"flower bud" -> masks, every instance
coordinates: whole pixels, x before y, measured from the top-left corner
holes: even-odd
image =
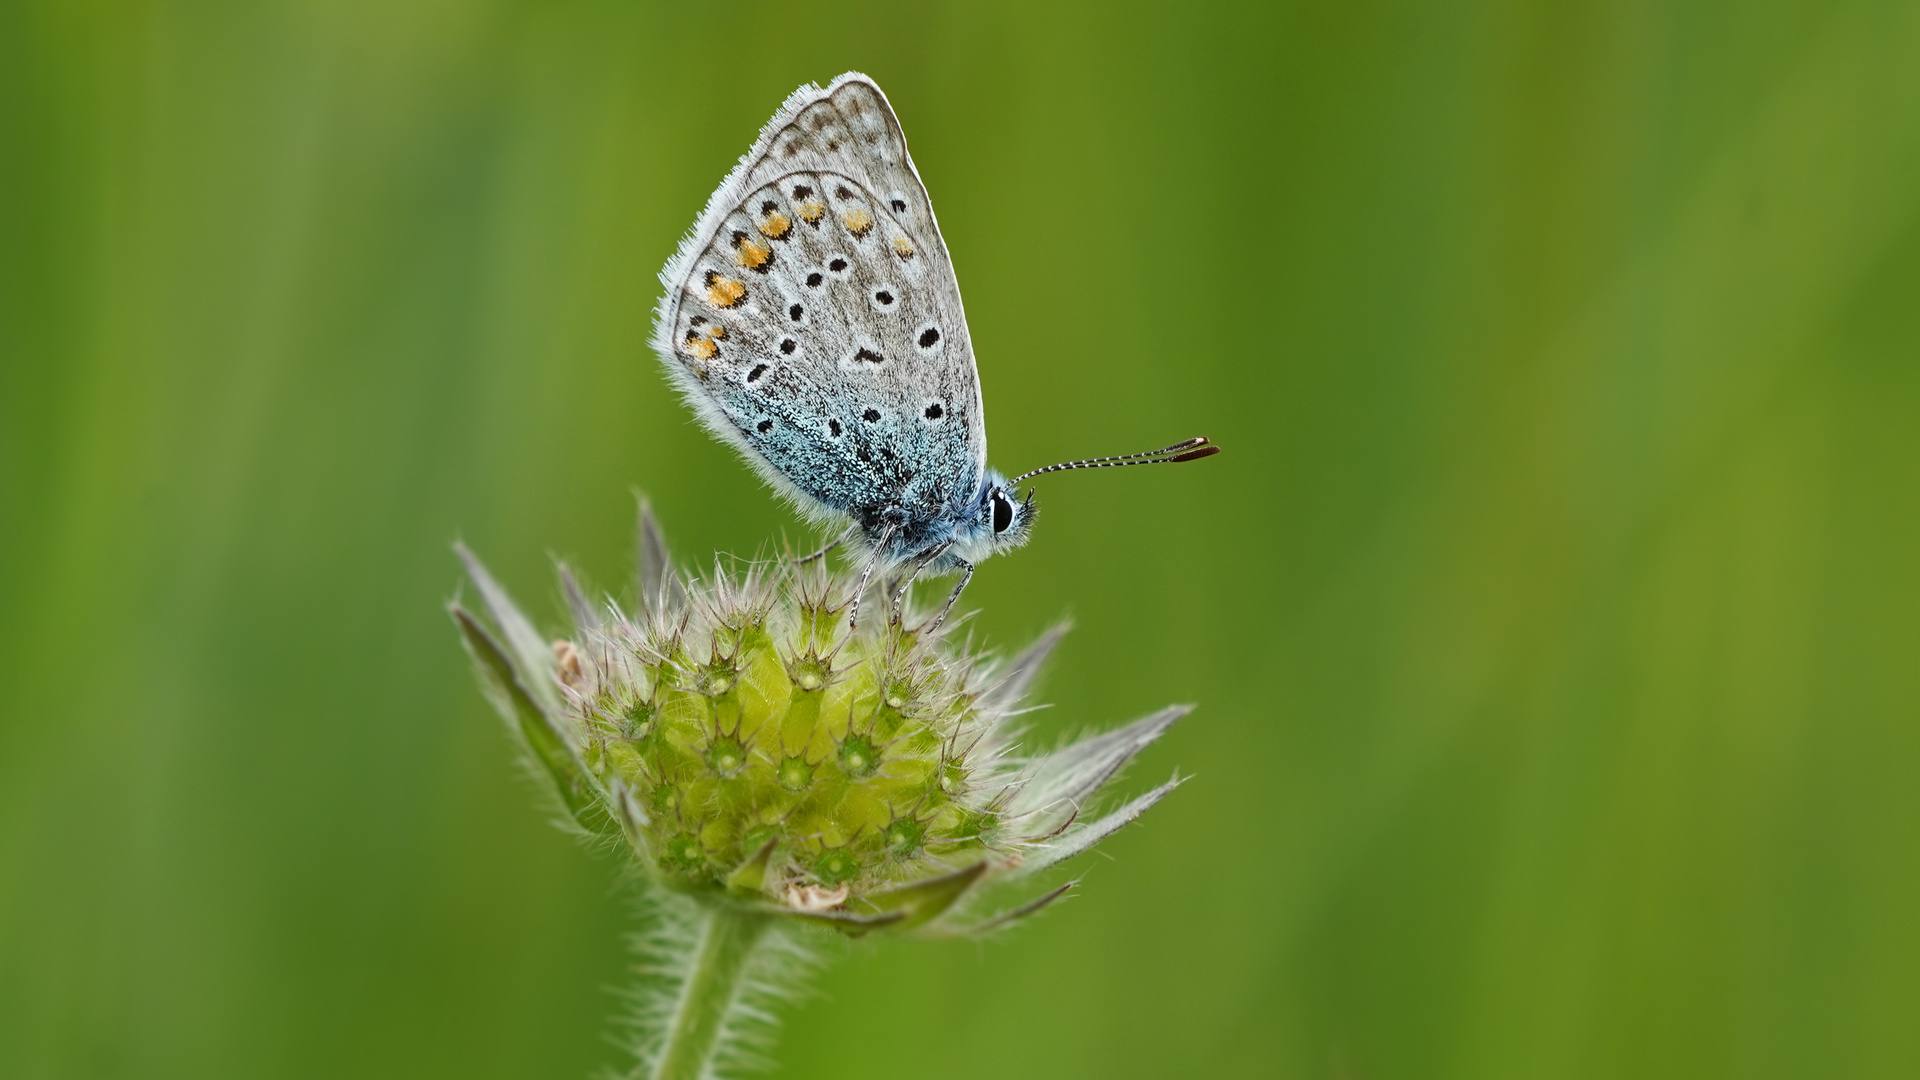
[[[880,929],[975,933],[1025,915],[1066,891],[1057,887],[997,913],[981,899],[996,885],[1019,885],[1139,816],[1179,781],[1170,781],[1103,817],[1082,821],[1081,812],[1126,763],[1187,710],[1177,707],[1033,759],[1015,755],[1012,719],[1060,633],[1054,632],[1002,664],[938,635],[915,633],[913,613],[889,620],[878,591],[857,631],[846,626],[853,577],[784,561],[700,580],[673,573],[650,520],[641,545],[658,564],[643,567],[644,595],[638,611],[592,607],[565,568],[560,576],[576,625],[560,640],[543,640],[474,557],[460,549],[495,627],[454,604],[453,613],[487,688],[536,768],[579,828],[625,842],[659,885],[702,901],[791,916],[858,934]]]

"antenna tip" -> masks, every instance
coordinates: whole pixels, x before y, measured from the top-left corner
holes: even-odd
[[[1171,463],[1179,463],[1197,460],[1214,455],[1221,451],[1221,446],[1205,444],[1194,449],[1177,455],[1167,460]]]

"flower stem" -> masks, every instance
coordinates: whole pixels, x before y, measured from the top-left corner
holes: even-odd
[[[710,1068],[721,1045],[727,1018],[738,1002],[745,975],[754,953],[771,924],[771,918],[715,904],[706,906],[700,938],[665,1035],[665,1041],[650,1080],[700,1080],[711,1075]]]

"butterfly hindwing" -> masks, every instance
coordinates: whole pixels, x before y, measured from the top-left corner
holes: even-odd
[[[985,465],[984,428],[972,355],[950,261],[893,115],[877,88],[857,77],[844,76],[825,91],[809,88],[794,95],[718,193],[667,272],[657,345],[701,418],[806,510],[854,514],[890,507],[933,517],[973,497]]]

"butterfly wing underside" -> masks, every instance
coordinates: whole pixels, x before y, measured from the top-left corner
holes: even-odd
[[[973,499],[985,469],[984,423],[973,355],[951,262],[894,113],[876,85],[851,72],[824,89],[808,86],[792,95],[718,191],[666,270],[654,342],[677,385],[706,425],[738,450],[780,491],[815,518],[850,516],[869,525],[880,509],[927,521],[950,515]]]

